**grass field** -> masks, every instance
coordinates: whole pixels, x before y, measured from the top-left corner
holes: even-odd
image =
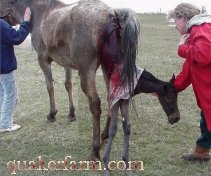
[[[21,176],[38,176],[42,175],[51,176],[82,176],[97,176],[103,175],[102,171],[63,171],[25,171],[23,161],[26,161],[28,167],[29,161],[33,161],[37,162],[40,155],[47,163],[51,161],[63,161],[66,156],[73,157],[68,161],[89,161],[92,141],[92,119],[89,111],[87,98],[81,90],[77,73],[75,71],[73,80],[74,86],[74,99],[76,110],[77,120],[72,123],[67,122],[68,106],[68,98],[64,86],[64,75],[63,68],[53,63],[53,70],[56,102],[58,111],[57,116],[57,122],[49,124],[45,124],[46,116],[49,111],[49,102],[43,74],[37,63],[36,57],[36,53],[24,46],[15,48],[18,60],[18,69],[16,72],[17,83],[19,94],[19,103],[16,110],[14,119],[16,123],[20,124],[23,128],[17,132],[0,134],[0,176],[7,176],[11,175],[7,168],[7,162],[16,160],[16,175]],[[135,97],[135,101],[138,117],[135,114],[132,108],[130,114],[132,126],[132,132],[130,140],[130,161],[142,161],[144,165],[144,170],[137,171],[134,175],[153,176],[194,176],[211,175],[211,162],[206,164],[194,163],[187,163],[181,159],[181,155],[185,152],[191,151],[194,147],[196,139],[199,133],[199,113],[191,87],[180,93],[178,103],[181,115],[181,120],[176,124],[172,126],[167,123],[167,118],[162,109],[156,97],[146,94],[142,94]],[[146,69],[162,80],[168,81],[171,77],[173,73],[179,73],[183,62],[177,55],[177,47],[180,36],[174,28],[169,27],[164,14],[140,14],[141,26],[141,35],[139,53],[137,60],[137,64],[141,67]],[[106,120],[107,107],[105,86],[100,69],[97,75],[97,88],[102,101],[102,106],[101,129],[104,127]],[[119,128],[112,147],[111,160],[117,162],[121,160],[123,144],[123,136],[121,120],[119,120]],[[124,171],[114,170],[111,175],[119,176],[124,175]],[[17,160],[21,162],[21,171],[18,171],[18,164]]]

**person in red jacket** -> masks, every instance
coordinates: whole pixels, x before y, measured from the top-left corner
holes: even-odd
[[[178,92],[180,92],[187,88],[191,83],[197,102],[198,107],[201,109],[201,116],[200,125],[201,133],[199,137],[196,142],[196,146],[193,152],[189,153],[183,154],[183,159],[190,161],[210,161],[211,136],[211,16],[207,14],[201,14],[199,9],[193,5],[188,3],[181,3],[170,13],[170,17],[175,20],[177,30],[182,36],[179,44],[178,51],[178,55],[184,59],[184,63],[181,72],[177,75],[175,80],[174,85]]]

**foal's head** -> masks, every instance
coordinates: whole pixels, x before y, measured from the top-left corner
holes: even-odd
[[[175,76],[173,75],[172,79],[168,82],[163,84],[160,88],[158,95],[158,96],[160,103],[168,118],[168,122],[171,124],[173,124],[179,121],[180,119],[180,114],[178,108],[177,102],[177,98],[178,94],[173,84],[174,80],[175,80]]]

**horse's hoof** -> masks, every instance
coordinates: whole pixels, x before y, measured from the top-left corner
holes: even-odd
[[[71,122],[75,121],[76,119],[76,117],[74,116],[69,116],[68,114],[68,121]]]
[[[72,119],[68,118],[68,121],[71,122],[76,121],[76,118],[70,118]]]
[[[95,155],[91,155],[91,161],[101,161],[101,157],[100,154],[96,156]]]
[[[47,117],[46,123],[49,123],[57,121],[56,120],[55,115],[56,117],[57,111],[56,109],[55,112],[50,112]]]
[[[74,107],[70,108],[69,111],[68,118],[69,122],[72,122],[76,120],[75,111]]]
[[[93,156],[91,156],[91,161],[97,162],[95,161],[101,161],[101,157]]]
[[[55,117],[54,119],[46,119],[46,123],[51,123],[56,121]]]

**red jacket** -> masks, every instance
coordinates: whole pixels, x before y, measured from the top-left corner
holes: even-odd
[[[179,46],[178,51],[178,55],[181,57],[186,58],[181,72],[176,78],[174,84],[179,93],[191,84],[193,88],[199,108],[204,112],[205,118],[207,125],[209,131],[211,131],[211,23],[205,23],[199,26],[193,26],[191,30],[189,39],[187,43]]]

